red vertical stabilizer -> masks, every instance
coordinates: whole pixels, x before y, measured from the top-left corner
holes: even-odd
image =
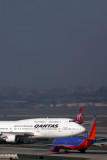
[[[74,120],[74,122],[76,122],[80,124],[84,123],[83,122],[82,119],[83,113],[82,112],[82,108],[81,106],[78,112],[77,116]]]

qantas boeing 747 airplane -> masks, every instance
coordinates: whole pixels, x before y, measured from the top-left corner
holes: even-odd
[[[54,138],[58,137],[73,136],[81,133],[86,130],[85,129],[84,127],[80,125],[78,125],[82,123],[82,122],[81,118],[83,114],[82,113],[82,107],[80,107],[79,111],[76,118],[73,120],[74,119],[64,118],[39,118],[22,120],[14,121],[0,121],[0,138],[4,141],[11,143],[17,143],[21,142],[23,138]]]
[[[31,138],[29,137],[36,138],[54,138],[59,137],[72,136],[77,135],[85,131],[85,128],[79,124],[75,122],[72,121],[72,119],[66,118],[36,118],[34,119],[30,119],[14,121],[0,121],[0,138],[5,141],[10,143],[18,143],[21,139],[26,138]]]

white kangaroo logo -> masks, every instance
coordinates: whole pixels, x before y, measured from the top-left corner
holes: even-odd
[[[77,116],[77,120],[80,120],[82,115],[80,112]]]

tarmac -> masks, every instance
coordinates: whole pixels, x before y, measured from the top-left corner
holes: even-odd
[[[107,151],[105,150],[92,150],[88,149],[87,148],[86,153],[81,153],[78,151],[70,151],[70,153],[66,154],[61,149],[60,153],[56,153],[50,152],[50,150],[49,149],[31,148],[16,147],[10,146],[12,147],[4,146],[1,143],[0,148],[0,153],[5,153],[20,154],[41,155],[48,156],[73,157],[86,158],[92,160],[107,160]],[[14,120],[31,118],[47,117],[45,116],[52,117],[70,117],[74,118],[77,113],[78,109],[78,107],[74,108],[74,107],[70,109],[49,109],[45,109],[47,110],[42,109],[42,113],[41,115],[41,110],[20,110],[22,109],[17,110],[11,109],[13,110],[0,110],[0,120]],[[83,112],[85,115],[84,120],[89,121],[91,121],[94,114],[98,115],[97,116],[96,135],[96,137],[107,137],[107,107],[83,107]],[[90,125],[87,125],[86,127],[87,131],[90,127]],[[25,115],[20,115],[23,113]],[[65,116],[62,114],[65,113]],[[83,135],[85,134],[84,132]],[[53,114],[54,112],[54,116]],[[45,115],[42,115],[43,114]]]
[[[79,153],[79,151],[70,151],[69,153],[65,154],[62,149],[59,153],[54,153],[49,151],[51,150],[47,149],[32,148],[12,147],[1,147],[0,145],[0,153],[5,153],[20,154],[35,155],[51,156],[69,157],[73,157],[86,158],[92,160],[107,160],[107,151],[101,150],[91,150],[87,149],[86,153]]]

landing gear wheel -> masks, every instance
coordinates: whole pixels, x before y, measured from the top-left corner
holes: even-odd
[[[55,149],[55,152],[59,152],[59,148],[57,146]]]
[[[68,149],[66,149],[65,148],[64,153],[69,153]]]
[[[16,137],[16,144],[23,144],[25,142],[23,140],[18,137]]]
[[[85,152],[87,148],[85,149],[78,150],[81,152],[79,153],[85,153]]]

